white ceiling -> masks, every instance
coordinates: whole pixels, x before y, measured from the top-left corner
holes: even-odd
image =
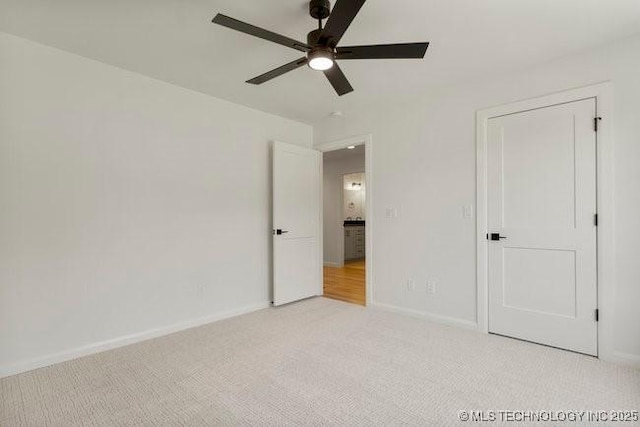
[[[308,14],[308,3],[302,0],[56,0],[0,0],[0,30],[208,94],[296,120],[312,123],[338,110],[349,116],[350,112],[376,104],[403,102],[435,88],[471,78],[516,70],[600,45],[640,32],[640,0],[368,0],[342,40],[340,45],[351,45],[419,41],[431,41],[425,60],[342,61],[341,66],[355,88],[354,92],[339,98],[322,74],[304,67],[260,86],[247,85],[244,81],[301,56],[301,52],[245,35],[209,22],[219,12],[302,41],[316,24]]]

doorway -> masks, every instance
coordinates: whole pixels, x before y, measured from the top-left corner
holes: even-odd
[[[609,342],[610,337],[603,337],[599,313],[608,294],[610,251],[608,243],[609,227],[602,227],[597,218],[603,213],[610,214],[610,200],[605,191],[610,182],[610,175],[606,173],[610,147],[606,132],[601,124],[602,117],[609,112],[609,86],[603,84],[480,111],[478,117],[478,323],[481,330],[595,356],[601,355],[604,341]]]
[[[367,224],[366,197],[365,145],[363,143],[323,152],[323,296],[360,305],[366,305],[366,228]]]

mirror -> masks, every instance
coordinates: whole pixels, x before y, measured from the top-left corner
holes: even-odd
[[[365,177],[365,173],[353,173],[349,174],[343,175],[343,220],[365,220],[365,194],[366,190]]]

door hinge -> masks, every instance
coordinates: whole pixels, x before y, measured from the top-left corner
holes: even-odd
[[[599,320],[599,309],[595,309],[595,321],[598,322]]]
[[[594,131],[597,132],[598,132],[599,128],[599,121],[603,120],[602,119],[602,117],[598,117],[600,116],[594,118]]]
[[[594,225],[597,226],[598,226],[598,214],[596,214],[598,213],[594,214]]]

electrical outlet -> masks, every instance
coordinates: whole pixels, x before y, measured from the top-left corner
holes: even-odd
[[[407,278],[406,286],[408,291],[415,291],[415,281],[413,278],[409,278],[408,280]]]
[[[436,292],[436,286],[435,282],[429,281],[431,282],[427,282],[426,287],[426,292],[429,294],[435,294]]]

